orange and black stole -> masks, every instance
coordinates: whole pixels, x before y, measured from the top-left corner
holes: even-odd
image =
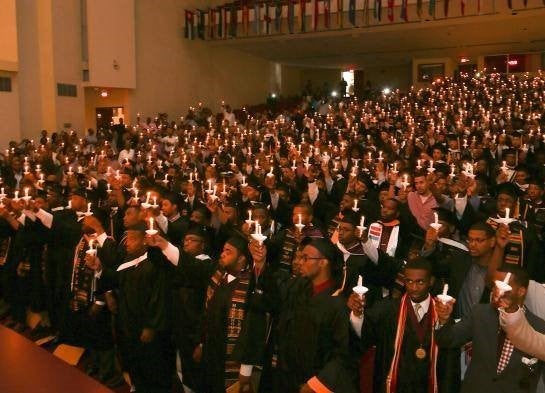
[[[410,318],[409,313],[414,313],[410,299],[406,293],[401,299],[400,310],[398,315],[397,328],[394,345],[394,353],[386,382],[386,393],[397,393],[397,388],[399,364],[401,356],[407,318]],[[436,371],[438,352],[438,347],[435,340],[434,327],[438,319],[435,309],[434,299],[431,298],[428,312],[430,316],[428,319],[431,333],[430,358],[428,378],[428,393],[437,393],[438,389]]]
[[[248,289],[249,289],[250,274],[248,270],[244,270],[238,275],[236,286],[232,293],[231,301],[231,305],[228,312],[226,329],[227,333],[225,369],[225,386],[227,387],[238,381],[240,367],[240,363],[233,359],[232,355],[240,334],[245,314]],[[226,273],[220,270],[216,270],[216,272],[212,275],[210,283],[207,289],[206,308],[208,308],[208,305],[218,287],[222,284],[222,280]]]
[[[517,265],[525,268],[524,253],[524,239],[522,230],[518,229],[510,228],[509,243],[505,246],[504,263]],[[486,221],[495,231],[500,225],[495,221],[490,218]]]

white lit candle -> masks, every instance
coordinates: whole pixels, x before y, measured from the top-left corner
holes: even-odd
[[[302,214],[298,214],[298,224],[301,225],[302,225]]]
[[[506,207],[505,210],[505,218],[507,219],[511,218],[509,217],[510,213],[510,208]]]

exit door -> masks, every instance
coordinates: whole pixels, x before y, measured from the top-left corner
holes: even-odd
[[[96,109],[96,124],[97,130],[102,129],[108,129],[113,125],[119,123],[119,119],[124,117],[123,107],[101,107]]]

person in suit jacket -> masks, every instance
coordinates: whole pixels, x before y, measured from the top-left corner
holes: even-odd
[[[500,311],[500,325],[512,343],[519,349],[541,360],[545,360],[545,335],[535,330],[526,317],[524,309],[517,306],[515,306],[516,311],[512,312],[505,309]]]
[[[529,355],[524,352],[508,339],[499,324],[498,311],[504,304],[501,297],[506,297],[513,305],[522,306],[526,295],[529,281],[528,273],[518,266],[505,264],[493,277],[496,281],[503,281],[509,272],[511,279],[507,281],[513,290],[503,293],[496,284],[493,292],[491,305],[479,304],[474,307],[471,313],[457,324],[450,318],[453,307],[453,301],[444,304],[436,301],[436,308],[438,316],[437,333],[437,341],[440,347],[451,348],[456,348],[470,341],[473,341],[472,360],[465,375],[461,390],[462,393],[503,391],[508,392],[535,392],[542,369],[543,363],[528,359]],[[527,317],[532,327],[541,333],[545,333],[545,321],[527,311]]]
[[[352,348],[359,348],[362,353],[374,345],[376,349],[374,372],[374,392],[419,393],[432,392],[457,392],[460,378],[453,366],[453,357],[456,353],[447,349],[441,349],[437,346],[434,327],[437,321],[434,305],[437,301],[430,295],[430,290],[433,285],[432,266],[425,258],[418,257],[409,261],[405,267],[404,281],[406,293],[402,298],[388,298],[378,302],[368,309],[364,307],[367,302],[367,297],[352,293],[347,304],[351,311],[350,318],[352,329],[352,338],[356,341]]]
[[[477,222],[470,227],[468,234],[468,249],[465,253],[458,249],[442,258],[433,259],[434,273],[437,279],[449,284],[448,294],[458,300],[455,306],[454,317],[459,318],[469,314],[473,306],[478,303],[489,303],[490,291],[486,285],[488,269],[493,253],[495,245],[495,232],[486,222]],[[442,289],[443,285],[437,287],[437,293]]]

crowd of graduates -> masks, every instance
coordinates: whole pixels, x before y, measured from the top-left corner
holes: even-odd
[[[516,348],[503,356],[497,310],[505,293],[499,293],[493,279],[511,284],[510,301],[522,306],[529,283],[545,282],[544,195],[545,161],[545,75],[479,74],[437,79],[428,88],[383,94],[371,101],[353,98],[305,99],[288,108],[232,111],[227,105],[216,118],[200,104],[178,120],[138,118],[134,126],[122,123],[80,136],[69,130],[11,144],[0,157],[0,264],[3,323],[23,333],[29,313],[40,316],[40,322],[29,334],[36,339],[52,334],[56,342],[84,347],[89,352],[87,372],[110,387],[123,383],[122,373],[135,392],[172,392],[175,377],[187,392],[412,392],[535,391],[541,371],[541,362],[527,366]],[[545,333],[541,314],[531,326]],[[440,302],[435,295],[448,295],[452,301]]]

